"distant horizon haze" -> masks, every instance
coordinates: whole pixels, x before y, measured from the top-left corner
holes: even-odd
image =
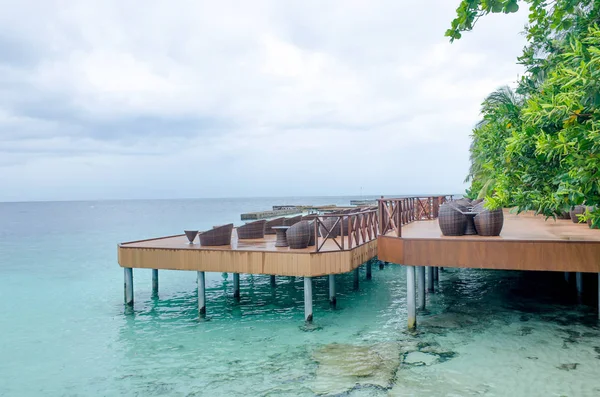
[[[74,202],[99,202],[122,201],[161,201],[212,200],[266,200],[270,199],[277,200],[288,199],[295,200],[297,199],[326,198],[330,197],[334,199],[345,198],[354,200],[365,199],[377,199],[383,196],[384,198],[405,197],[427,197],[441,195],[446,195],[459,196],[464,194],[464,192],[437,192],[433,193],[418,193],[396,194],[373,194],[351,195],[301,195],[279,196],[249,196],[227,197],[182,197],[148,198],[121,198],[79,199],[40,200],[26,200],[0,201],[0,204],[21,203],[52,203],[61,202],[65,203]],[[302,203],[295,203],[291,202],[290,204],[295,204],[299,205],[304,204],[310,205],[310,202]]]

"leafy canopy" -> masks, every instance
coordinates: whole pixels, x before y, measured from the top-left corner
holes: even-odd
[[[493,1],[465,0],[459,4],[457,15],[446,34],[452,41],[461,37],[461,32],[471,30],[480,17],[490,13],[510,13],[518,10],[519,2],[529,5],[529,24],[525,27],[528,43],[518,61],[525,66],[526,74],[517,82],[516,91],[505,86],[490,94],[481,105],[482,120],[472,129],[471,166],[467,180],[472,182],[467,193],[472,196],[486,196],[489,206],[516,206],[519,211],[532,210],[550,216],[566,211],[574,205],[584,204],[591,207],[585,218],[600,226],[600,212],[596,209],[600,204],[600,58],[600,0],[558,0],[554,1],[524,0]]]

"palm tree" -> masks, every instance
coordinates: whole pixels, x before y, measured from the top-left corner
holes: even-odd
[[[493,192],[495,183],[495,171],[489,168],[490,156],[501,156],[504,150],[490,150],[487,142],[493,142],[504,147],[505,141],[509,134],[509,129],[516,127],[521,124],[519,117],[524,101],[524,97],[518,94],[507,85],[499,88],[486,97],[482,104],[481,113],[484,117],[474,126],[470,151],[470,157],[471,165],[465,182],[472,181],[472,193],[478,193],[479,199]],[[491,134],[498,135],[502,136],[491,136]]]

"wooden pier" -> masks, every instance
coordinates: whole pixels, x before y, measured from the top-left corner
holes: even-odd
[[[323,205],[318,206],[308,205],[274,205],[271,210],[267,210],[247,213],[242,213],[240,217],[242,221],[265,219],[283,216],[307,213],[322,213],[337,212],[347,210],[356,209],[357,206],[368,206],[375,207],[377,203],[354,203],[351,201],[351,206]]]
[[[358,285],[358,267],[367,262],[367,280],[371,274],[371,259],[377,256],[379,260],[405,266],[407,270],[407,291],[408,327],[415,329],[417,309],[425,309],[428,293],[433,293],[439,276],[439,269],[444,267],[565,272],[565,280],[574,272],[578,293],[583,289],[582,273],[592,273],[600,275],[600,230],[589,229],[586,224],[575,224],[568,220],[547,219],[528,213],[517,215],[505,210],[503,231],[499,237],[471,236],[450,237],[442,236],[437,220],[439,205],[452,198],[450,196],[429,197],[381,198],[376,209],[361,209],[353,213],[315,215],[313,224],[316,241],[314,246],[302,249],[275,247],[275,235],[253,240],[239,240],[235,228],[229,246],[203,246],[198,243],[190,244],[184,235],[162,237],[146,240],[123,243],[118,246],[119,265],[125,269],[125,303],[133,306],[133,268],[152,269],[152,287],[155,294],[158,290],[158,270],[184,270],[197,272],[199,313],[202,317],[206,312],[204,272],[222,272],[233,273],[234,297],[239,298],[239,277],[240,273],[270,275],[273,286],[276,276],[304,276],[305,321],[312,322],[312,278],[322,276],[329,277],[329,298],[332,305],[336,304],[335,275],[354,271],[354,284]]]
[[[229,245],[221,246],[202,246],[196,241],[191,245],[184,234],[123,243],[118,245],[118,260],[125,273],[125,300],[128,305],[133,305],[133,268],[153,269],[153,283],[158,289],[158,270],[184,270],[197,272],[199,312],[203,316],[206,312],[204,272],[225,272],[234,274],[234,293],[239,299],[239,273],[272,275],[272,282],[275,276],[299,276],[305,278],[305,319],[312,322],[312,277],[329,275],[329,294],[331,303],[335,306],[335,275],[354,271],[357,279],[359,266],[368,262],[377,255],[377,242],[378,218],[376,209],[366,209],[356,213],[348,214],[315,216],[313,223],[316,239],[314,246],[303,249],[296,249],[275,246],[275,235],[265,235],[263,239],[239,240],[235,228]],[[368,268],[367,279],[371,275]]]
[[[583,272],[600,274],[600,230],[591,229],[585,224],[576,224],[569,220],[546,219],[542,216],[536,216],[531,213],[514,214],[504,209],[504,225],[501,235],[497,237],[473,236],[443,236],[438,225],[436,207],[439,203],[422,201],[417,204],[421,210],[417,212],[411,199],[379,199],[380,227],[378,241],[378,256],[380,260],[403,265],[407,267],[408,315],[409,328],[414,328],[416,324],[415,294],[419,294],[419,308],[425,308],[425,273],[428,273],[428,289],[433,290],[433,281],[439,267],[474,268],[512,270],[576,272],[579,281]],[[415,292],[415,266],[418,280],[418,291]]]

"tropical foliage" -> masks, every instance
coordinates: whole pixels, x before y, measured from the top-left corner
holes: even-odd
[[[552,1],[526,0],[520,2],[529,4],[529,23],[525,30],[529,42],[518,60],[527,70],[514,91],[508,87],[503,87],[489,95],[482,104],[483,120],[474,127],[471,149],[471,167],[467,180],[471,180],[471,186],[467,193],[472,196],[486,196],[489,206],[515,206],[520,210],[532,210],[550,216],[563,212],[575,205],[584,204],[595,208],[600,205],[600,27],[600,0],[558,0]],[[517,11],[519,2],[514,0],[466,0],[461,2],[455,19],[446,34],[452,40],[459,39],[464,31],[471,30],[479,18],[489,13]],[[595,224],[600,225],[600,211],[594,209],[589,216]]]

